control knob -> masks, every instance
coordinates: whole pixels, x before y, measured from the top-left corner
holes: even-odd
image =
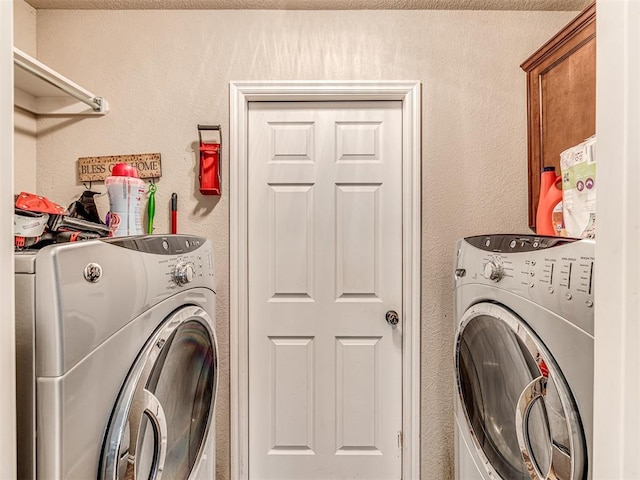
[[[488,262],[484,265],[484,269],[483,274],[484,278],[497,282],[499,282],[504,276],[504,271],[502,265],[497,261],[493,260]]]
[[[193,279],[194,275],[194,268],[192,264],[184,262],[181,262],[177,264],[173,273],[173,279],[176,284],[180,286],[190,283]]]

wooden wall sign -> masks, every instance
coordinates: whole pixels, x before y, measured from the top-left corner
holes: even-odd
[[[114,165],[118,163],[125,163],[134,166],[138,169],[141,178],[145,179],[150,178],[161,178],[161,157],[160,153],[150,153],[148,154],[142,154],[111,156],[87,157],[80,157],[77,162],[78,176],[80,182],[97,181],[102,181],[109,176]]]

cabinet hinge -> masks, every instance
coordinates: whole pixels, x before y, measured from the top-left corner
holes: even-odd
[[[403,431],[399,431],[398,430],[397,435],[398,448],[402,448],[403,443],[402,432]]]

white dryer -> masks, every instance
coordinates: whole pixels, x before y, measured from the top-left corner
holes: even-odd
[[[594,330],[594,241],[524,235],[490,235],[465,238],[456,243],[455,290],[455,308],[456,330],[454,354],[455,364],[456,479],[465,480],[501,479],[508,480],[582,480],[591,478]]]
[[[215,292],[214,259],[211,240],[187,235],[158,235],[87,241],[49,246],[35,252],[16,253],[16,330],[17,342],[18,470],[20,479],[98,480],[135,479],[213,479],[215,450],[213,419],[217,382],[217,346],[214,332]]]

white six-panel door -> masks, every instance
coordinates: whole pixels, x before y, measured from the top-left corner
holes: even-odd
[[[249,389],[249,477],[253,480],[351,479],[388,480],[401,478],[402,370],[402,105],[400,101],[367,102],[258,102],[248,104],[248,271]],[[401,323],[392,328],[384,318],[389,310],[397,311]]]

